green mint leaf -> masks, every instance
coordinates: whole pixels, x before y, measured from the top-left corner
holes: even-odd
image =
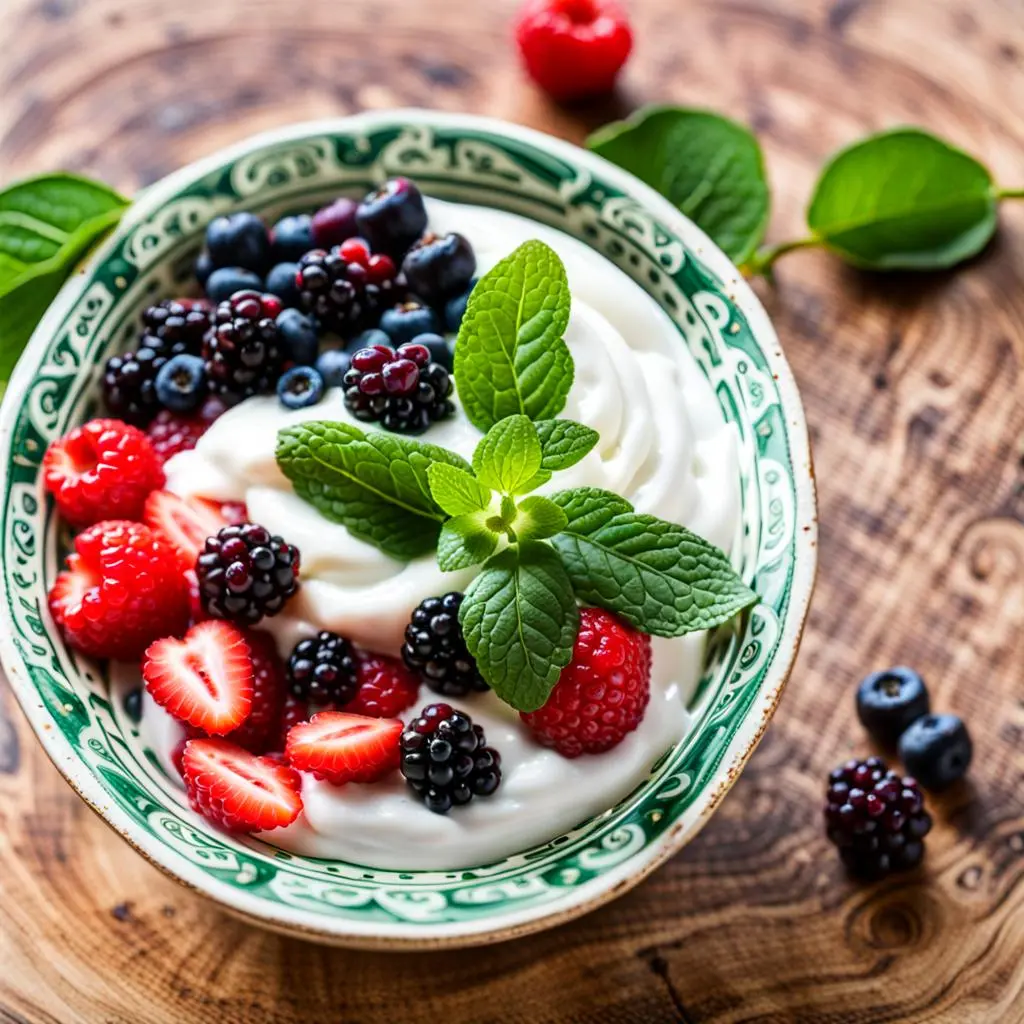
[[[713,113],[681,107],[656,105],[643,108],[626,120],[607,125],[591,135],[586,144],[593,151],[634,174],[663,195],[706,232],[735,263],[743,263],[762,241],[769,218],[769,192],[760,144],[745,126]]]
[[[477,446],[473,456],[473,468],[477,478],[483,485],[506,494],[519,493],[527,483],[532,481],[541,469],[542,456],[541,445],[536,429],[530,419],[524,415],[512,415],[501,420],[491,428]]]
[[[519,503],[516,517],[512,525],[518,540],[541,540],[549,538],[559,533],[566,527],[568,522],[566,514],[561,507],[546,497],[532,494]]]
[[[437,556],[439,565],[442,571],[450,572],[469,567],[483,562],[496,550],[499,536],[486,525],[485,515],[478,512],[453,517],[443,524],[438,542]]]
[[[541,467],[546,470],[564,470],[579,462],[583,458],[595,447],[599,440],[599,434],[587,426],[568,420],[551,419],[538,422],[534,425],[541,443],[542,455]]]
[[[460,401],[470,421],[484,433],[507,416],[520,414],[534,420],[552,418],[562,409],[573,380],[573,360],[563,337],[569,320],[570,294],[565,269],[557,254],[541,241],[527,241],[480,278],[471,294],[455,347],[454,374]]]
[[[476,512],[487,508],[491,499],[491,492],[470,473],[456,466],[441,462],[435,462],[428,468],[428,479],[431,495],[438,505],[449,515],[457,516]]]
[[[636,511],[623,498],[597,488],[582,488],[555,493],[550,498],[565,511],[569,524],[552,542],[561,556],[579,600],[613,610],[646,634],[672,637],[717,626],[757,601],[757,595],[744,584],[723,552],[685,528]]]
[[[979,252],[993,236],[997,221],[997,191],[988,170],[972,157],[920,129],[904,128],[873,135],[836,154],[822,172],[807,212],[808,226],[826,246],[854,265],[880,270],[903,269],[926,270],[947,268]]]
[[[279,433],[276,456],[279,467],[293,485],[297,494],[318,509],[326,518],[342,524],[356,537],[372,544],[395,559],[407,561],[435,549],[446,513],[431,496],[428,473],[432,464],[445,463],[468,472],[468,464],[456,454],[436,446],[381,432],[366,433],[344,423],[311,421],[282,429]]]
[[[484,679],[501,699],[519,711],[534,711],[545,703],[560,674],[571,659],[579,622],[578,609],[567,573],[556,553],[547,544],[529,542],[505,549],[491,558],[467,589],[459,614],[466,642]]]

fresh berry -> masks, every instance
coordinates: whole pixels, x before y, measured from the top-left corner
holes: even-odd
[[[949,714],[926,714],[911,724],[899,739],[899,755],[906,770],[919,780],[927,789],[941,790],[964,777],[972,759],[973,745],[965,725],[959,717]]]
[[[195,260],[193,267],[194,274],[199,285],[205,290],[209,278],[214,270],[216,269],[208,252],[204,249]]]
[[[286,307],[297,307],[300,302],[300,297],[296,282],[297,262],[288,261],[275,264],[267,274],[265,286],[267,291],[279,297]]]
[[[277,319],[277,325],[284,353],[285,361],[300,365],[313,365],[316,361],[319,349],[319,334],[315,320],[310,316],[297,309],[291,308],[283,310]]]
[[[634,630],[608,611],[584,607],[580,612],[580,625],[570,664],[564,668],[546,703],[536,711],[521,713],[522,719],[541,745],[552,747],[567,758],[604,752],[615,746],[641,723],[649,701],[651,657],[650,637]]]
[[[338,349],[329,349],[320,354],[315,363],[316,368],[324,382],[327,388],[343,386],[345,376],[351,365],[351,355],[346,351]]]
[[[325,249],[338,245],[359,233],[356,224],[357,203],[350,198],[342,197],[317,211],[312,218],[311,225],[313,244],[306,247],[305,252],[315,247]]]
[[[892,872],[910,869],[919,865],[924,853],[923,839],[932,826],[931,818],[924,809],[923,797],[916,781],[888,770],[883,759],[873,757],[863,761],[851,760],[830,772],[825,811],[828,838],[838,847],[845,865],[852,874],[869,879],[879,879]]]
[[[345,351],[351,356],[362,349],[380,345],[391,348],[391,341],[388,335],[382,330],[378,328],[368,328],[354,336],[345,344]]]
[[[146,347],[142,347],[135,352],[127,352],[110,357],[105,364],[101,385],[105,409],[112,416],[137,426],[144,427],[154,418],[161,408],[156,389],[156,376],[166,361],[165,357]]]
[[[269,757],[257,756],[224,739],[192,739],[186,744],[182,758],[182,773],[191,804],[197,812],[230,832],[246,833],[268,830],[289,825],[296,820],[302,810],[300,777],[295,770]]]
[[[310,366],[296,366],[284,373],[278,381],[277,392],[281,404],[288,409],[304,409],[318,404],[324,396],[325,386],[322,376],[316,369]]]
[[[430,352],[425,346],[407,345],[395,350],[383,345],[360,350],[352,358],[352,364],[344,379],[345,405],[356,419],[366,422],[380,422],[385,429],[400,433],[414,434],[422,433],[433,423],[452,414],[454,407],[448,396],[452,390],[451,378],[443,366],[430,361]]]
[[[345,704],[345,710],[349,713],[381,718],[395,718],[417,701],[420,687],[420,679],[397,659],[365,652],[356,652],[358,690],[354,698]]]
[[[204,347],[207,377],[210,390],[231,406],[250,396],[272,392],[282,371],[284,351],[275,319],[281,312],[281,301],[274,296],[253,291],[240,291],[219,305],[214,316],[214,326],[208,335]]]
[[[238,291],[253,291],[262,292],[264,288],[264,281],[261,276],[252,272],[239,267],[226,267],[216,269],[212,272],[206,284],[206,293],[211,301],[218,304],[227,300]]]
[[[150,492],[163,486],[165,477],[161,461],[145,433],[134,427],[114,419],[95,419],[75,429],[50,445],[43,458],[42,468],[45,487],[53,495],[59,512],[74,527],[83,527],[104,519],[139,519],[146,499]]]
[[[205,364],[201,356],[182,354],[168,359],[158,372],[155,381],[156,393],[160,404],[174,412],[185,413],[195,410],[206,396],[206,385]]]
[[[436,314],[431,308],[414,299],[410,299],[383,312],[380,322],[380,329],[388,336],[383,344],[399,345],[412,341],[415,336],[427,333],[436,333],[439,328]]]
[[[475,661],[467,649],[457,613],[465,595],[458,592],[451,592],[439,597],[426,598],[414,611],[406,628],[402,656],[409,668],[420,674],[434,691],[445,696],[463,696],[471,692],[488,690],[488,686],[479,673]]]
[[[186,498],[165,490],[154,490],[146,500],[142,517],[147,526],[164,537],[177,552],[183,573],[194,569],[198,558],[204,549],[206,539],[215,535],[229,523],[219,503],[196,497]]]
[[[314,712],[309,703],[294,696],[290,692],[286,692],[284,698],[279,721],[275,734],[269,741],[269,748],[282,754],[285,749],[289,732],[294,725],[308,721]],[[326,710],[322,706],[315,710]]]
[[[154,450],[160,459],[165,462],[179,452],[193,449],[215,420],[224,412],[226,408],[221,400],[213,396],[208,396],[197,412],[187,416],[164,410],[151,422],[146,431]]]
[[[299,550],[255,523],[243,523],[225,526],[215,535],[206,539],[203,552],[197,560],[196,569],[203,608],[213,617],[232,621],[242,625],[255,626],[263,617],[277,615],[298,588]]]
[[[370,717],[335,711],[324,711],[313,715],[308,722],[294,726],[289,733],[285,750],[286,760],[296,769],[309,772],[319,779],[338,785],[351,782],[368,783],[376,781],[398,768],[400,755],[399,740],[403,728],[400,720]]]
[[[253,686],[251,710],[241,725],[227,735],[227,739],[255,753],[265,753],[276,743],[282,717],[286,692],[284,666],[278,654],[274,640],[269,634],[259,631],[251,631],[246,634],[246,642],[249,648],[253,672]]]
[[[143,524],[111,519],[94,525],[75,538],[73,552],[67,556],[66,569],[59,573],[49,593],[50,611],[70,646],[89,656],[130,660],[139,657],[149,644],[160,637],[183,633],[189,619],[189,593],[175,553],[167,541]]]
[[[858,718],[863,726],[883,747],[894,748],[903,732],[915,721],[928,713],[930,709],[929,695],[921,676],[910,668],[900,666],[870,674],[859,685],[856,696],[856,707]]]
[[[318,705],[333,704],[341,706],[348,704],[356,694],[359,686],[356,663],[351,647],[347,640],[330,631],[322,631],[317,636],[300,640],[293,649],[287,663],[287,673],[290,693],[310,704]]]
[[[209,224],[206,231],[206,248],[214,265],[218,267],[239,267],[262,275],[269,266],[271,258],[271,241],[265,225],[259,217],[249,212],[240,212],[215,218]]]
[[[241,726],[251,712],[253,696],[253,665],[245,634],[234,626],[222,621],[208,620],[192,626],[181,640],[171,637],[158,640],[148,647],[143,658],[142,673],[146,688],[155,701],[177,719],[212,736],[223,736]]]
[[[527,72],[537,85],[557,101],[566,102],[607,93],[613,88],[616,77],[631,52],[632,36],[626,14],[615,0],[526,0],[516,18],[516,38]]]
[[[304,253],[315,247],[311,217],[305,213],[300,215],[285,216],[276,223],[271,230],[272,255],[275,262],[297,261]]]
[[[476,283],[475,277],[470,282],[468,287],[461,293],[447,300],[444,305],[443,316],[443,327],[447,332],[455,333],[459,331],[467,308],[469,298]]]
[[[451,232],[441,236],[428,232],[409,249],[403,260],[402,269],[410,290],[433,305],[443,304],[446,299],[465,291],[476,271],[476,258],[471,245],[464,236]]]
[[[416,335],[408,344],[425,346],[430,354],[430,361],[443,367],[451,374],[454,363],[452,350],[441,335],[434,333]]]
[[[163,301],[146,309],[142,317],[143,328],[138,347],[151,349],[158,355],[168,358],[182,354],[197,355],[201,353],[205,335],[211,325],[212,309],[206,300],[174,299]]]
[[[452,807],[466,804],[475,796],[488,796],[494,793],[501,781],[500,756],[497,751],[487,745],[483,728],[473,724],[471,717],[443,702],[426,706],[401,734],[401,771],[410,787],[418,794],[427,808],[436,813],[446,814]]]
[[[422,196],[417,186],[408,179],[399,177],[388,181],[365,197],[358,207],[356,217],[359,234],[367,239],[374,250],[385,253],[397,259],[401,257],[426,230],[428,218]]]

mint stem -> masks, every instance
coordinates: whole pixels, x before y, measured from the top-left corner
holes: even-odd
[[[1024,199],[1024,188],[1018,188],[1016,189],[1002,189],[998,191],[997,196],[1000,199]]]
[[[765,247],[756,252],[741,268],[747,276],[763,275],[770,279],[772,266],[779,257],[789,252],[805,248],[817,247],[822,243],[817,237],[809,236],[804,238]]]

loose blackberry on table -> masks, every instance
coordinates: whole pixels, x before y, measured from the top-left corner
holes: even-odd
[[[415,609],[406,628],[402,656],[409,668],[418,673],[436,693],[451,697],[463,696],[471,692],[481,692],[490,689],[479,672],[474,659],[467,649],[458,617],[458,612],[464,596],[461,592],[451,592],[444,595],[427,598]]]
[[[273,392],[282,371],[285,351],[275,319],[281,312],[281,302],[276,296],[250,291],[241,291],[219,304],[214,315],[214,325],[207,335],[204,351],[209,390],[231,406],[253,395]]]
[[[352,701],[359,689],[357,663],[350,644],[342,637],[330,631],[321,631],[317,636],[300,640],[293,649],[287,663],[287,674],[289,689],[293,696],[313,705],[331,705],[342,707]]]

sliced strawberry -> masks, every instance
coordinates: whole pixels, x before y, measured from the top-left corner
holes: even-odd
[[[399,738],[403,727],[400,720],[375,718],[325,710],[314,715],[309,722],[296,725],[289,732],[285,752],[286,759],[295,768],[312,773],[317,778],[339,785],[348,782],[373,782],[398,768],[400,757]]]
[[[239,727],[251,712],[254,687],[253,665],[245,635],[236,627],[221,620],[209,620],[191,627],[182,640],[167,638],[156,641],[146,651],[143,659],[142,672],[146,687],[155,700],[173,716],[211,736],[221,736]]]
[[[205,817],[231,832],[264,831],[288,825],[295,821],[302,809],[300,776],[293,769],[273,759],[254,755],[236,745],[222,739],[192,739],[186,744],[182,759],[183,778],[193,807]]]
[[[151,492],[145,503],[143,517],[146,524],[163,535],[179,553],[183,571],[193,570],[207,538],[216,535],[221,528],[229,523],[219,503],[198,497],[184,498],[165,489]]]

